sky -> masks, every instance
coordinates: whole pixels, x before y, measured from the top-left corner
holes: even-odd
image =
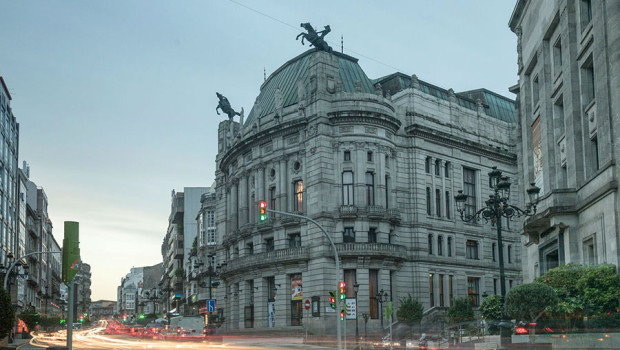
[[[20,125],[19,164],[26,160],[30,167],[30,179],[46,190],[55,239],[62,245],[64,221],[80,221],[80,244],[82,260],[92,266],[92,300],[116,300],[116,287],[131,268],[161,263],[161,244],[167,230],[171,190],[183,191],[183,187],[210,186],[214,180],[217,145],[217,124],[227,116],[215,114],[217,103],[216,91],[226,95],[236,110],[244,107],[247,116],[265,78],[290,59],[309,49],[294,38],[302,31],[298,24],[309,21],[317,30],[328,24],[333,31],[325,37],[334,49],[341,52],[341,36],[345,53],[359,59],[360,66],[372,80],[398,71],[457,92],[483,87],[514,99],[508,88],[517,82],[516,38],[507,25],[516,1],[509,0],[311,1],[188,0],[24,1],[0,0],[0,72],[12,95],[11,107]]]

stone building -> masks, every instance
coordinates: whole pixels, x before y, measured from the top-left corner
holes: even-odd
[[[569,263],[592,264],[609,263],[618,265],[620,255],[618,199],[618,165],[616,159],[620,152],[620,128],[620,3],[615,1],[569,0],[536,1],[518,0],[509,23],[511,29],[518,37],[518,66],[519,82],[512,90],[517,93],[518,126],[519,172],[523,176],[522,186],[534,181],[542,190],[538,214],[526,222],[522,238],[524,245],[523,280],[529,281],[558,265]]]
[[[265,222],[258,221],[258,201],[265,200],[270,209],[306,215],[320,223],[335,241],[342,263],[348,298],[357,300],[358,319],[365,313],[369,314],[368,331],[378,331],[383,324],[381,314],[387,300],[393,300],[397,309],[399,299],[410,293],[423,304],[427,319],[432,320],[458,297],[467,297],[477,306],[484,294],[499,293],[496,234],[490,224],[467,224],[462,222],[455,211],[454,196],[459,189],[470,195],[467,209],[470,213],[481,208],[489,193],[487,174],[493,165],[514,178],[516,173],[514,101],[484,89],[458,93],[438,87],[408,75],[397,73],[374,80],[367,77],[355,58],[342,54],[310,50],[290,60],[267,78],[246,121],[222,121],[219,126],[216,184],[217,261],[222,283],[217,290],[217,310],[225,315],[227,329],[305,326],[310,331],[334,334],[337,315],[329,306],[328,293],[336,289],[336,274],[332,248],[320,229],[303,219],[271,214]],[[504,233],[507,284],[519,284],[521,267],[518,227],[511,223]],[[355,327],[355,319],[347,320],[349,332]]]

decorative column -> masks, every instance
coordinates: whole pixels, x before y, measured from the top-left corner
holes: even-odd
[[[230,193],[231,197],[231,230],[237,230],[239,226],[238,223],[238,217],[239,213],[238,206],[238,188],[239,182],[238,178],[233,178],[232,181],[231,189]]]
[[[287,171],[287,160],[285,156],[279,158],[279,181],[280,189],[278,210],[286,212],[288,211],[287,191],[288,187],[287,178],[288,180]]]
[[[248,172],[243,171],[241,174],[239,180],[239,226],[242,226],[248,222]]]

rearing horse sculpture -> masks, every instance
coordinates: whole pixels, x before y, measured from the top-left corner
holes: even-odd
[[[216,108],[216,112],[219,116],[220,115],[219,110],[221,109],[224,113],[228,115],[229,119],[231,120],[233,119],[235,115],[240,116],[241,116],[241,113],[235,111],[231,106],[227,98],[221,94],[217,92],[216,93],[217,97],[219,98],[219,102],[217,107]]]
[[[323,38],[332,30],[329,25],[324,26],[324,30],[317,32],[315,30],[310,23],[301,23],[300,26],[305,29],[307,33],[301,32],[296,38],[297,41],[301,35],[302,39],[302,45],[304,45],[304,39],[308,41],[310,45],[315,47],[319,50],[325,51],[331,53],[332,49]]]

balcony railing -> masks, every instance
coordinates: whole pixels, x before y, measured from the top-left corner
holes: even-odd
[[[387,219],[394,223],[400,223],[401,219],[400,210],[398,209],[393,208],[391,209],[387,209],[386,212]]]
[[[337,243],[336,246],[340,257],[356,257],[360,256],[381,257],[389,257],[398,260],[403,260],[407,259],[407,252],[406,247],[399,245],[383,243],[359,243]]]
[[[309,249],[306,247],[298,247],[296,248],[291,248],[278,250],[236,258],[228,263],[223,272],[228,273],[247,268],[256,268],[267,265],[280,264],[292,261],[309,260]]]
[[[367,214],[369,218],[376,219],[380,219],[384,217],[386,213],[386,210],[381,206],[369,206],[365,209],[367,209]]]
[[[342,205],[340,208],[340,216],[343,218],[353,218],[357,217],[357,213],[358,209],[356,206],[352,205]]]

